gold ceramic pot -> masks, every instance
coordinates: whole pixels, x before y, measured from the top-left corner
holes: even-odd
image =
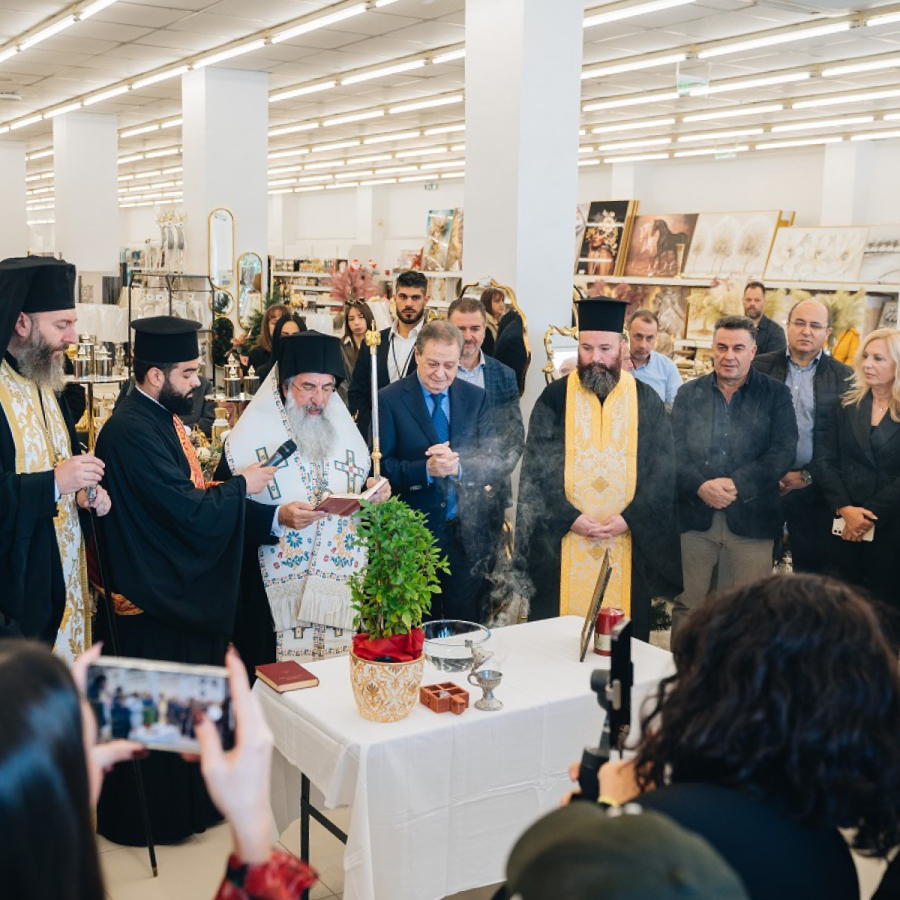
[[[350,657],[350,675],[354,697],[360,713],[364,718],[378,722],[392,722],[405,718],[418,700],[418,694],[423,675],[424,655],[414,660],[406,662],[376,662],[358,657],[351,650]]]

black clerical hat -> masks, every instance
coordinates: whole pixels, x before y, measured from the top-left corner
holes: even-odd
[[[627,303],[613,298],[601,296],[585,298],[577,301],[578,328],[579,332],[584,331],[622,332],[624,328],[625,316]]]
[[[5,352],[13,335],[15,325],[20,313],[38,313],[75,308],[75,266],[64,261],[48,257],[31,256],[5,259],[0,263],[0,348],[0,352]]]
[[[313,330],[309,330],[295,335],[282,336],[279,346],[277,361],[280,381],[283,382],[301,373],[312,373],[333,375],[337,384],[345,379],[345,369],[339,339]]]
[[[131,326],[135,332],[133,354],[135,359],[147,363],[170,364],[192,361],[200,357],[197,333],[201,326],[197,321],[169,316],[157,316],[144,318],[133,321]]]
[[[619,900],[709,900],[748,900],[746,890],[737,875],[720,855],[701,837],[686,830],[665,815],[641,809],[638,802],[605,813],[596,803],[580,801],[553,812],[538,821],[517,842],[507,862],[507,891],[525,900],[556,900],[563,895],[569,900],[590,900],[600,894]]]

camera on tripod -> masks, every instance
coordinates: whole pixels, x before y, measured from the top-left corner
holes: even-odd
[[[606,712],[599,747],[584,749],[579,775],[580,795],[582,799],[597,801],[599,794],[598,774],[602,765],[609,761],[613,750],[617,751],[621,760],[631,724],[631,702],[634,677],[631,650],[632,623],[630,619],[624,617],[613,627],[609,671],[595,669],[591,676],[591,687]]]

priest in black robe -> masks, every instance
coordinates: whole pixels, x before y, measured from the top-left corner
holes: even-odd
[[[609,549],[613,574],[603,605],[623,608],[634,624],[634,636],[649,640],[651,598],[678,594],[681,583],[680,547],[675,504],[675,468],[672,432],[663,404],[653,390],[621,370],[620,347],[626,304],[607,298],[590,298],[578,304],[580,326],[577,370],[545,387],[531,415],[521,474],[516,524],[515,555],[519,591],[530,598],[530,620],[586,612],[605,552]]]
[[[77,340],[74,292],[75,267],[58,259],[27,257],[0,261],[0,346],[5,354],[0,362],[0,636],[22,636],[42,640],[71,660],[90,645],[90,617],[85,568],[84,530],[90,527],[89,507],[102,515],[108,511],[109,499],[104,489],[97,488],[104,466],[93,454],[82,453],[67,405],[56,398],[63,387],[65,348]],[[87,498],[86,488],[95,491],[93,502]]]
[[[248,494],[260,492],[276,472],[255,464],[225,484],[207,486],[180,414],[192,410],[193,392],[199,388],[198,323],[162,315],[133,322],[135,390],[121,401],[99,435],[96,455],[106,463],[104,480],[115,508],[101,534],[101,549],[113,602],[115,635],[106,636],[106,650],[125,656],[198,664],[222,665],[236,610]],[[205,790],[198,767],[171,753],[154,753],[142,763],[153,836],[157,843],[175,843],[221,819]],[[142,845],[145,841],[133,772],[125,766],[107,777],[98,810],[98,832],[119,844]]]

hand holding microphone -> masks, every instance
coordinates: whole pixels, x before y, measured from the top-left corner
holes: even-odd
[[[275,475],[276,468],[288,459],[298,449],[295,441],[289,439],[278,448],[275,453],[263,462],[251,465],[241,472],[247,484],[247,495],[252,496],[259,493],[271,482]]]

